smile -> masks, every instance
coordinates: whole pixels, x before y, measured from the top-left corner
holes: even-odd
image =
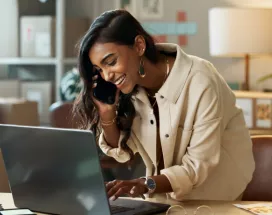
[[[114,82],[115,85],[120,86],[122,85],[126,77],[126,75],[124,75],[120,77]]]

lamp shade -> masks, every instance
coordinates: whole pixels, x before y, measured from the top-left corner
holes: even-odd
[[[272,53],[272,9],[239,8],[212,8],[209,12],[209,36],[210,54],[213,56],[220,56],[243,57],[246,55],[264,55]]]

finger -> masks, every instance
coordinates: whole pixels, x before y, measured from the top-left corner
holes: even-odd
[[[125,183],[121,181],[122,182],[119,182],[115,184],[110,188],[109,188],[107,192],[108,196],[109,197],[113,196],[119,189],[127,185],[123,184]]]
[[[110,187],[112,182],[110,181],[108,182],[104,182],[104,183],[106,190]]]
[[[139,187],[135,186],[130,190],[130,196],[133,198],[138,197],[142,197],[140,198],[145,199],[145,195],[144,197],[143,193]]]
[[[115,104],[113,105],[117,105],[119,101],[120,91],[120,89],[117,89],[116,95],[115,98]]]
[[[118,191],[114,193],[110,199],[110,200],[114,201],[119,198],[119,197],[123,195],[127,195],[129,193],[130,187],[125,186],[127,187],[122,187],[117,190]]]
[[[114,187],[117,182],[118,181],[111,181],[106,183],[106,188],[107,192]]]
[[[96,75],[92,77],[92,80],[97,80],[98,79],[98,75]]]
[[[135,198],[129,193],[127,193],[123,195],[127,196],[125,197]]]
[[[114,195],[115,195],[116,192],[118,192],[118,190],[125,187],[126,189],[126,193],[129,193],[130,190],[135,184],[130,181],[118,181],[108,192],[108,197],[110,197]]]
[[[135,197],[139,196],[139,191],[136,186],[133,186],[131,190],[130,189],[130,193],[131,197]]]
[[[97,84],[95,81],[92,86],[92,88],[94,88],[98,85]]]
[[[141,194],[139,195],[144,201],[146,199],[144,195],[145,194]]]

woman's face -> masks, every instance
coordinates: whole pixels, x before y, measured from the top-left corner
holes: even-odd
[[[139,77],[138,73],[140,61],[140,56],[143,54],[142,51],[144,49],[138,46],[131,47],[124,45],[120,45],[113,43],[95,43],[92,47],[89,52],[89,56],[90,60],[94,66],[100,73],[103,79],[110,82],[114,84],[125,94],[131,93],[135,86],[139,81]]]

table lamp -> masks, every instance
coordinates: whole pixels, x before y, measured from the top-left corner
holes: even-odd
[[[245,90],[249,90],[249,60],[250,56],[254,56],[267,55],[272,53],[272,9],[246,8],[211,8],[209,11],[209,47],[211,56],[222,57],[243,57],[245,60]]]

